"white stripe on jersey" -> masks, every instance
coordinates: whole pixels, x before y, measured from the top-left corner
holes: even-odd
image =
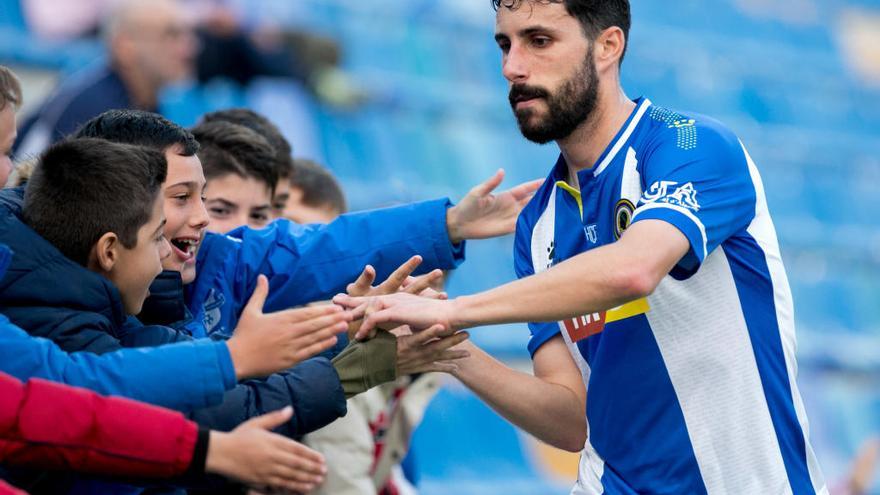
[[[635,148],[629,147],[626,157],[621,183],[621,191],[620,198],[629,200],[633,206],[637,205],[642,194],[641,181],[640,173],[638,171],[638,160],[636,156]]]
[[[828,491],[816,457],[809,440],[809,428],[803,401],[796,384],[797,366],[795,355],[797,346],[795,333],[793,299],[782,261],[775,228],[767,204],[763,184],[756,166],[745,147],[740,143],[743,148],[756,194],[756,214],[747,231],[756,241],[764,253],[774,289],[774,300],[781,341],[795,410],[803,433],[806,449],[807,465],[812,485],[818,495],[827,495]]]
[[[680,404],[698,466],[709,495],[735,493],[790,494],[791,490],[770,414],[736,286],[726,254],[720,246],[708,257],[695,275],[684,281],[678,281],[667,275],[649,299],[651,310],[647,316]]]
[[[702,248],[703,254],[702,258],[705,259],[707,254],[707,235],[705,227],[699,219],[688,209],[677,205],[666,203],[648,203],[638,208],[633,215],[633,221],[641,212],[654,209],[663,208],[670,209],[680,213],[686,216],[698,227],[702,237]]]
[[[628,140],[640,122],[643,116],[651,105],[651,101],[649,99],[645,98],[642,102],[637,112],[624,132],[616,142],[614,146],[606,156],[602,162],[598,165],[593,173],[594,176],[597,176],[603,172],[612,162],[622,147]]]
[[[557,188],[554,187],[549,197],[548,204],[532,230],[531,247],[532,263],[535,274],[540,273],[549,268],[547,261],[550,249],[555,237],[555,209]],[[587,429],[587,438],[580,458],[578,480],[572,492],[579,494],[600,495],[605,490],[602,486],[601,479],[604,472],[604,462],[590,443],[589,434],[589,421],[585,418]],[[571,340],[562,322],[559,322],[560,331],[577,366],[581,373],[584,385],[588,384],[591,372],[590,367]],[[587,489],[591,491],[581,491]]]

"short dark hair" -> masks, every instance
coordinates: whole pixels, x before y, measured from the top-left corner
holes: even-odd
[[[23,103],[22,91],[20,82],[17,77],[8,67],[0,65],[0,110],[5,109],[7,105],[12,105],[13,109],[17,109]]]
[[[179,149],[178,153],[183,156],[193,156],[199,151],[199,143],[189,131],[156,113],[132,109],[106,111],[88,121],[80,127],[73,137],[77,139],[82,138],[99,138],[114,142],[145,146],[164,152],[168,148],[176,145]]]
[[[590,39],[594,39],[603,31],[613,26],[619,27],[623,32],[626,43],[620,59],[621,64],[626,53],[631,25],[631,12],[629,0],[491,0],[493,8],[497,10],[502,7],[512,10],[519,8],[525,2],[545,4],[558,3],[564,4],[568,14],[579,20],[585,35]]]
[[[253,178],[267,184],[273,194],[279,179],[278,171],[275,165],[275,151],[266,139],[248,127],[221,120],[203,122],[190,130],[202,146],[198,154],[203,166],[206,179],[209,180],[229,174],[234,174],[244,178]]]
[[[244,126],[254,131],[265,138],[275,151],[279,178],[286,178],[290,176],[292,168],[292,147],[290,143],[284,136],[276,125],[265,116],[247,108],[232,108],[208,113],[203,116],[203,122],[224,121]]]
[[[298,159],[294,161],[294,172],[290,178],[290,186],[302,190],[302,203],[311,207],[329,207],[341,214],[347,212],[347,205],[343,191],[336,179],[329,170],[310,160]]]
[[[146,147],[114,143],[102,139],[84,138],[66,140],[52,146],[42,154],[28,182],[24,197],[23,218],[26,224],[51,243],[67,257],[83,266],[87,264],[90,251],[103,234],[114,232],[124,247],[131,249],[136,246],[139,229],[149,221],[167,171],[166,159],[162,152]]]

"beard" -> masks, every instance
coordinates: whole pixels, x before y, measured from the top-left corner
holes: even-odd
[[[593,57],[592,46],[585,61],[572,77],[564,82],[554,94],[541,87],[516,84],[510,90],[509,99],[521,132],[526,139],[539,144],[544,144],[566,138],[593,115],[598,101],[598,77]],[[538,115],[538,109],[532,108],[516,109],[517,99],[543,98],[547,106],[547,113],[542,117]]]

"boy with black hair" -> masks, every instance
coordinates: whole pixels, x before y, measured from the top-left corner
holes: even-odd
[[[287,183],[294,166],[292,155],[292,146],[274,123],[264,116],[248,108],[233,108],[213,112],[203,115],[202,123],[218,121],[223,121],[244,126],[254,131],[266,139],[275,151],[275,158],[274,163],[279,179],[272,198],[272,210],[273,218],[283,218],[283,211],[290,197],[289,187]]]
[[[190,130],[201,145],[198,156],[202,164],[207,183],[205,189],[206,205],[210,219],[209,231],[225,233],[243,225],[257,229],[265,227],[272,219],[272,203],[273,193],[279,181],[278,169],[275,165],[275,149],[261,135],[247,127],[222,120],[216,120],[198,125]]]
[[[337,180],[328,170],[312,160],[295,159],[293,171],[289,179],[290,196],[283,211],[284,217],[301,224],[318,223],[328,223],[340,215],[347,212],[347,206],[344,194]]]

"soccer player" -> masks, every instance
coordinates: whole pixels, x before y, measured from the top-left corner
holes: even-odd
[[[457,329],[505,322],[530,322],[534,376],[513,371],[471,346],[471,357],[460,361],[455,375],[505,417],[549,444],[582,453],[575,494],[809,494],[828,493],[808,439],[807,420],[796,384],[795,337],[791,295],[758,170],[738,138],[719,122],[705,116],[668,110],[642,98],[631,100],[620,85],[620,71],[631,23],[628,0],[495,0],[497,41],[513,110],[524,137],[541,144],[556,141],[562,152],[548,179],[518,219],[514,259],[519,280],[482,293],[443,301],[398,294],[370,299],[337,296],[336,301],[352,307],[371,305],[360,336],[385,323],[406,323],[420,329],[439,322]]]

